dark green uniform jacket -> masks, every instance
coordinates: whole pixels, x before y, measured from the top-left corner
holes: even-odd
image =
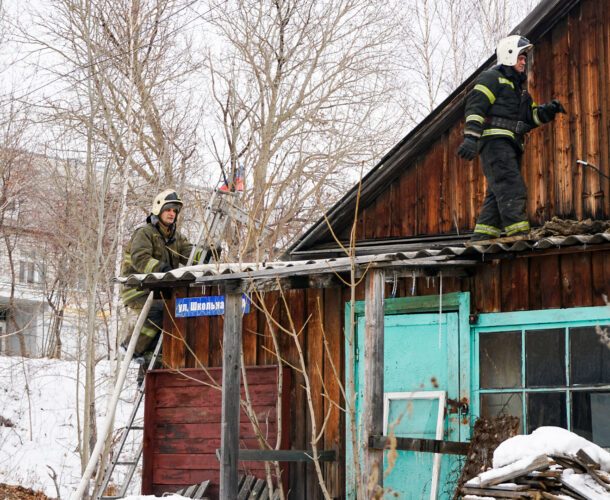
[[[531,129],[536,127],[547,121],[544,116],[539,116],[537,106],[523,85],[526,78],[524,73],[520,74],[511,67],[499,65],[482,73],[477,79],[466,105],[466,120],[464,135],[472,135],[479,139],[479,150],[488,140],[496,138],[510,139],[521,153],[523,150],[524,134]],[[517,122],[522,122],[517,129]]]
[[[174,230],[170,231],[169,235],[164,235],[157,224],[148,223],[135,230],[126,249],[121,275],[126,276],[133,274],[144,274],[156,272],[166,272],[187,263],[192,247],[191,243],[180,233]],[[139,290],[135,287],[123,286],[122,298],[125,305],[132,305],[142,300],[150,292],[143,290]],[[195,255],[194,264],[198,261],[199,255]]]

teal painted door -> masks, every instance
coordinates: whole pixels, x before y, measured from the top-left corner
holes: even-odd
[[[459,440],[459,414],[445,414],[444,399],[458,400],[460,392],[458,313],[446,313],[441,315],[437,314],[398,314],[385,316],[384,361],[384,392],[385,400],[384,421],[385,434],[389,435],[392,429],[396,437]],[[438,455],[436,467],[434,454],[399,451],[398,456],[389,474],[384,480],[384,487],[389,487],[402,499],[431,499],[431,492],[436,490],[439,498],[451,498],[452,492],[447,485],[452,471],[456,475],[455,457],[448,455]],[[363,347],[359,347],[356,368],[356,392],[359,396],[357,404],[358,412],[361,407],[362,370],[363,362],[362,357]],[[360,317],[357,326],[357,346],[364,346],[364,317]],[[433,479],[433,471],[440,466],[440,476],[435,486]],[[387,458],[383,468],[388,472]],[[439,421],[443,426],[438,429]]]

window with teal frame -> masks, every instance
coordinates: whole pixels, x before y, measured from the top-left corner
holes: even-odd
[[[529,433],[541,426],[556,426],[568,429],[605,448],[610,448],[610,345],[604,342],[603,331],[610,332],[610,307],[582,308],[482,314],[472,329],[473,379],[473,402],[475,415],[486,417],[513,415],[521,419],[521,433]]]

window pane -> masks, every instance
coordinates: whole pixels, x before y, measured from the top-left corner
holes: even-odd
[[[537,428],[543,426],[554,426],[567,428],[566,399],[566,394],[563,392],[553,392],[551,393],[531,393],[527,394],[527,418],[528,422],[527,429],[527,433],[530,433]]]
[[[479,350],[480,384],[480,388],[514,388],[521,387],[521,333],[517,331],[515,332],[481,333],[479,336]]]
[[[481,416],[488,418],[495,418],[508,415],[518,417],[520,422],[519,433],[523,433],[523,408],[522,393],[502,393],[498,394],[481,394]]]
[[[26,281],[26,264],[24,261],[20,261],[19,264],[19,282],[23,283],[24,282]]]
[[[603,447],[610,447],[610,427],[609,423],[610,407],[610,392],[584,391],[576,391],[572,393],[572,420],[573,432]]]
[[[565,377],[565,333],[563,329],[551,329],[547,330],[542,330],[526,331],[525,339],[526,367],[526,387],[535,387],[562,386],[566,384]]]
[[[596,331],[595,327],[570,328],[570,370],[571,384],[605,384],[610,383],[610,349],[600,342],[600,336]],[[601,327],[610,330],[610,325]]]
[[[410,437],[419,438],[436,439],[436,430],[438,418],[438,411],[439,399],[434,399],[430,400],[424,399],[397,399],[395,400],[390,400],[388,419],[388,433],[389,431],[389,426],[393,425],[394,434],[398,437]]]

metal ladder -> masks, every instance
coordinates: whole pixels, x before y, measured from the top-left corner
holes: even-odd
[[[223,197],[232,197],[236,195],[230,192],[219,194],[219,190],[215,190],[205,208],[203,216],[203,222],[192,249],[186,266],[192,265],[195,256],[200,249],[201,253],[200,263],[208,263],[215,255],[218,256],[222,239],[222,235],[225,234],[229,218],[230,211],[236,209],[232,199],[226,200]]]
[[[95,496],[95,500],[107,500],[124,498],[128,488],[142,455],[143,447],[143,440],[141,440],[137,451],[134,457],[130,460],[121,460],[123,449],[129,435],[133,431],[143,431],[143,426],[135,426],[134,423],[139,408],[144,397],[145,385],[145,378],[137,389],[137,394],[130,417],[124,431],[116,454],[109,464],[100,487]],[[128,467],[127,474],[118,494],[109,496],[103,495],[109,484],[115,469],[118,466],[124,466]],[[163,334],[161,332],[148,367],[148,371],[154,367],[160,352],[163,340]]]
[[[253,220],[248,213],[238,205],[238,200],[241,192],[222,192],[215,189],[206,207],[203,216],[203,222],[192,249],[186,266],[192,265],[195,256],[200,249],[202,256],[199,261],[200,264],[209,263],[213,258],[217,258],[220,252],[223,235],[226,235],[228,222],[231,220],[245,224],[253,224],[257,229],[262,228],[263,234],[268,235],[272,233],[270,229],[263,225],[257,220]]]

